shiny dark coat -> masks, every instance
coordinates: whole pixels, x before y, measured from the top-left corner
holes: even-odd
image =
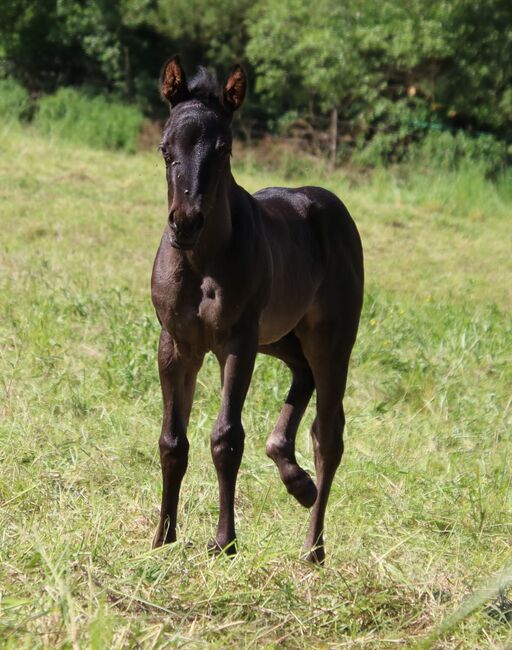
[[[164,129],[161,148],[166,164],[168,191],[168,219],[155,261],[152,278],[152,299],[162,328],[158,356],[164,408],[160,445],[163,491],[160,521],[153,545],[175,541],[179,490],[187,465],[189,444],[186,435],[198,370],[207,351],[212,351],[220,362],[222,385],[222,406],[211,437],[211,450],[219,481],[220,509],[216,538],[209,544],[212,551],[235,552],[234,499],[236,478],[243,452],[244,436],[241,413],[258,351],[281,358],[292,372],[292,385],[276,425],[267,443],[267,454],[275,461],[287,490],[305,507],[313,507],[305,547],[308,560],[324,561],[323,529],[325,509],[333,478],[343,452],[344,413],[342,404],[351,350],[356,338],[363,297],[363,255],[357,228],[344,205],[335,195],[320,187],[268,188],[252,196],[236,183],[230,171],[231,116],[245,98],[246,76],[236,65],[221,91],[204,69],[188,84],[177,56],[165,63],[161,80],[161,93],[171,106],[171,115]],[[312,425],[317,485],[296,462],[294,447],[298,425],[315,388],[317,393],[316,416]]]

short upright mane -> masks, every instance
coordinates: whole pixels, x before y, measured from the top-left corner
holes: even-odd
[[[211,101],[219,98],[220,94],[220,87],[216,75],[210,72],[204,66],[199,66],[196,74],[192,77],[188,83],[189,91],[192,97],[205,101]]]

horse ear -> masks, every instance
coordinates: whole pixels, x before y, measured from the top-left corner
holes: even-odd
[[[180,62],[180,57],[176,54],[167,60],[163,66],[160,78],[160,91],[162,98],[166,100],[173,106],[185,99],[189,93],[185,74]]]
[[[247,79],[244,69],[238,64],[236,64],[228,76],[222,92],[222,102],[225,108],[231,111],[237,110],[243,102],[246,93],[247,83]]]

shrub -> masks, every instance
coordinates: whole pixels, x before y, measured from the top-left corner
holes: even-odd
[[[468,163],[476,163],[487,176],[495,176],[506,166],[506,153],[504,143],[489,134],[482,134],[475,136],[459,131],[455,135],[449,132],[429,132],[422,140],[411,147],[408,153],[408,161],[427,166],[434,166],[440,170],[455,171]]]
[[[422,126],[428,118],[428,111],[425,110],[425,106],[410,97],[408,100],[393,101],[389,99],[379,99],[366,112],[360,126],[361,130],[357,138],[352,156],[354,162],[367,166],[374,167],[385,166],[390,163],[399,163],[406,158],[409,147],[422,136]]]
[[[27,90],[13,79],[0,79],[0,115],[3,121],[8,120],[17,120],[27,116],[29,109],[29,96]]]
[[[403,157],[405,149],[404,140],[404,134],[398,132],[377,132],[371,139],[367,141],[363,138],[359,138],[356,142],[356,146],[353,152],[352,157],[353,162],[364,166],[373,167],[377,167],[384,166],[391,162],[400,162]]]
[[[135,151],[139,132],[143,119],[142,113],[135,107],[119,103],[101,96],[90,96],[85,93],[69,88],[61,88],[53,95],[46,96],[41,100],[35,118],[35,125],[44,133],[68,139],[74,142],[97,148],[122,149],[129,152]]]

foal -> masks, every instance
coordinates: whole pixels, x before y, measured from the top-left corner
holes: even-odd
[[[277,466],[287,490],[304,506],[312,509],[305,549],[309,561],[324,562],[323,526],[326,506],[334,475],[342,457],[344,414],[342,403],[351,351],[356,337],[363,297],[363,259],[360,239],[355,224],[341,201],[325,189],[315,187],[263,189],[252,196],[236,183],[229,168],[232,140],[230,124],[233,112],[243,103],[247,82],[243,69],[236,65],[221,89],[203,67],[189,83],[176,55],[165,63],[161,78],[161,93],[172,108],[160,144],[166,167],[168,194],[168,219],[155,260],[152,277],[152,299],[161,327],[158,357],[163,400],[163,422],[159,443],[163,482],[160,522],[152,545],[157,546],[176,540],[176,519],[180,486],[187,467],[189,446],[187,430],[197,376],[206,352],[213,351],[221,367],[222,405],[211,438],[211,451],[219,483],[220,509],[216,538],[209,544],[212,552],[236,553],[234,514],[235,483],[245,445],[241,414],[258,351],[282,359],[292,372],[291,389],[265,449]],[[312,426],[317,486],[296,461],[294,446],[299,422],[316,388],[316,416]]]

